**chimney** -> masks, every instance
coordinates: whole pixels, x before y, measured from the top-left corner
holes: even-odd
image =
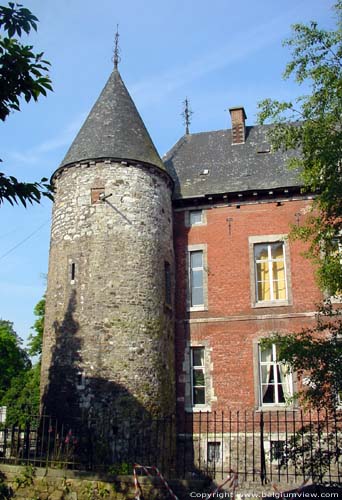
[[[243,107],[234,107],[229,109],[231,117],[232,125],[232,145],[242,144],[246,143],[245,142],[245,121],[247,118],[245,111]]]

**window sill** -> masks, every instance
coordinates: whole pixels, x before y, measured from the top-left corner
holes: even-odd
[[[200,305],[202,306],[193,306],[187,307],[187,312],[206,311],[208,310],[208,307],[204,305]]]
[[[257,413],[266,412],[271,411],[269,412],[282,411],[291,411],[291,412],[295,411],[299,411],[299,410],[298,406],[292,406],[284,404],[275,404],[273,405],[269,404],[271,405],[261,406],[257,407],[256,410]]]
[[[259,302],[252,304],[252,307],[255,308],[261,308],[280,307],[288,306],[292,305],[289,300],[280,300],[278,301],[269,301]]]
[[[210,412],[211,412],[211,407],[207,405],[201,405],[203,406],[189,407],[185,407],[185,412],[190,413]]]

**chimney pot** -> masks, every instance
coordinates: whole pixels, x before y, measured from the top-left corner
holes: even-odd
[[[231,116],[232,126],[232,145],[239,144],[245,144],[245,139],[246,133],[245,121],[247,118],[244,108],[241,106],[237,107],[228,108]]]

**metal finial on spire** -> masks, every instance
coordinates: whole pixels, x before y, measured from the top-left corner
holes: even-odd
[[[182,111],[181,115],[185,121],[183,122],[186,128],[186,133],[188,136],[189,132],[189,127],[191,123],[191,117],[193,114],[193,112],[190,107],[189,100],[187,97],[186,98],[183,102],[184,108],[183,113]]]
[[[115,36],[114,54],[113,56],[114,68],[117,69],[118,65],[118,64],[121,60],[121,59],[119,55],[120,51],[119,44],[119,33],[118,29],[119,25],[117,23],[117,30]]]

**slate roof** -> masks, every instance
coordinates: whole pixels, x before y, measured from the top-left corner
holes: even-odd
[[[246,143],[232,146],[232,130],[224,130],[184,135],[163,158],[164,163],[175,183],[174,199],[180,199],[205,196],[210,194],[233,193],[245,191],[294,187],[301,187],[298,171],[290,171],[286,164],[289,157],[295,153],[269,152],[270,146],[266,135],[269,125],[246,127]]]
[[[118,70],[114,69],[105,86],[62,162],[60,167],[84,160],[94,159],[109,158],[149,163],[165,170],[163,163],[138,112],[136,107],[123,82]]]

